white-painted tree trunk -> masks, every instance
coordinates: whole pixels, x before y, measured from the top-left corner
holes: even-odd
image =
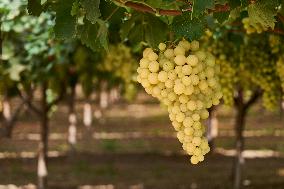
[[[47,167],[46,165],[46,161],[43,153],[39,153],[38,158],[37,174],[38,178],[38,188],[41,189],[45,189],[46,183],[45,184],[46,180],[46,179],[48,175]]]
[[[77,121],[75,113],[70,113],[69,117],[69,121],[68,136],[68,142],[73,150],[74,148],[75,144],[76,146],[77,140],[77,129],[76,124],[77,126]]]
[[[211,110],[210,113],[208,120],[206,121],[207,129],[206,136],[211,149],[214,150],[214,140],[218,135],[218,120],[216,114],[217,113],[213,110]]]
[[[84,104],[83,111],[83,122],[86,127],[89,128],[91,127],[93,119],[92,111],[92,107],[90,101],[88,101]]]
[[[108,100],[109,102],[107,88],[107,83],[104,81],[102,81],[101,84],[100,99],[100,106],[102,109],[106,109],[108,106],[109,105]]]
[[[5,120],[7,121],[11,120],[11,108],[9,100],[6,98],[4,98],[2,103],[3,105],[3,115]]]

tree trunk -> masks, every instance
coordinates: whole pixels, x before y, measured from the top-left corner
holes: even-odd
[[[86,100],[86,101],[83,108],[83,122],[85,126],[86,126],[89,130],[92,125],[93,120],[93,116],[91,101],[91,100],[89,96]]]
[[[101,109],[106,109],[108,106],[109,105],[108,100],[109,100],[108,97],[107,87],[107,83],[106,81],[102,81],[101,83],[100,98],[100,105]]]
[[[71,92],[68,104],[69,106],[69,120],[68,137],[68,142],[70,146],[70,151],[73,152],[75,151],[75,146],[77,142],[77,129],[76,125],[77,123],[77,119],[75,111],[75,98],[76,94],[75,90],[75,86],[71,88]]]
[[[234,189],[239,189],[241,188],[242,180],[242,168],[244,163],[244,159],[242,155],[244,147],[244,141],[243,132],[245,124],[246,111],[244,107],[245,106],[238,106],[236,114],[235,126],[236,140],[236,155],[234,163],[233,181],[234,181],[233,185]]]
[[[207,137],[210,148],[211,149],[210,152],[214,152],[214,140],[218,135],[218,120],[216,116],[216,111],[212,108],[210,109],[209,110],[209,117],[207,121],[206,120],[207,130],[206,137]]]
[[[2,128],[0,132],[0,137],[4,137],[11,138],[13,129],[17,120],[18,116],[19,115],[21,111],[24,106],[24,102],[21,103],[16,107],[14,112],[12,114],[11,112],[11,108],[9,100],[7,97],[4,97],[3,102],[2,100],[3,111],[2,124]]]
[[[46,189],[48,185],[47,184],[47,180],[48,170],[47,172],[48,163],[47,159],[48,153],[48,140],[49,126],[48,109],[46,93],[46,85],[44,84],[42,88],[42,94],[41,105],[42,113],[40,123],[40,139],[38,153],[38,189]]]

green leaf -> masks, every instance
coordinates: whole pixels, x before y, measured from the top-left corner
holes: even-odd
[[[192,41],[193,40],[199,39],[203,34],[205,30],[205,23],[203,19],[201,20],[197,18],[195,18],[191,20],[189,13],[183,13],[185,14],[175,17],[173,21],[172,28],[174,32],[177,37],[184,37],[187,39]]]
[[[71,11],[71,15],[74,16],[78,14],[80,10],[80,4],[78,0],[77,0],[73,3]]]
[[[255,3],[248,6],[248,14],[251,22],[256,24],[257,23],[261,24],[264,28],[270,28],[274,29],[275,24],[276,20],[275,17],[277,13],[277,9],[275,8],[279,5],[278,4],[276,1],[272,0],[260,0]]]
[[[217,0],[216,3],[216,4],[220,4],[223,5],[229,2],[227,1],[229,0]]]
[[[194,17],[198,17],[199,15],[203,14],[206,9],[209,9],[214,7],[214,5],[215,1],[213,0],[193,0],[192,16]]]
[[[86,12],[86,18],[91,22],[94,24],[101,15],[99,7],[100,3],[100,0],[81,0],[81,3]]]
[[[70,0],[60,0],[56,5],[56,17],[54,29],[55,35],[58,39],[66,39],[71,38],[75,35],[76,18],[71,15],[72,6],[73,6],[72,0],[71,1],[70,3]]]
[[[135,43],[135,44],[143,41],[148,43],[150,46],[155,47],[161,42],[165,41],[167,34],[168,28],[167,24],[166,24],[157,17],[151,15],[147,15],[136,13],[128,20],[122,24],[120,32],[121,35],[121,39],[124,40],[128,38],[130,42]]]
[[[98,39],[99,37],[99,41],[102,47],[106,50],[108,50],[108,32],[107,23],[102,20],[98,20],[99,28],[97,36]]]
[[[148,44],[153,47],[159,46],[158,45],[159,43],[164,42],[165,38],[166,40],[167,30],[168,29],[167,25],[158,18],[154,16],[150,15],[148,15],[146,19],[147,25],[146,23],[144,27],[145,31],[145,39]]]
[[[32,15],[39,16],[41,14],[42,10],[41,1],[39,0],[28,0],[28,6],[27,4],[28,13]]]
[[[228,0],[229,5],[231,10],[236,8],[240,6],[241,6],[241,1],[239,0]]]
[[[213,17],[221,24],[227,20],[230,14],[230,12],[228,11],[226,12],[219,12],[213,13]]]
[[[126,39],[129,34],[131,30],[135,25],[135,22],[139,19],[138,14],[133,15],[129,20],[128,20],[123,23],[120,30],[120,36],[122,40],[122,41]]]
[[[100,20],[95,24],[92,24],[90,21],[86,20],[85,19],[85,24],[81,26],[78,27],[78,37],[82,40],[80,41],[88,47],[89,47],[94,51],[99,51],[103,49],[103,48],[107,50],[108,48],[108,32],[106,24],[104,21]]]

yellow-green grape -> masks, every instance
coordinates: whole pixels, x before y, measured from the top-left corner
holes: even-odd
[[[160,49],[158,50],[164,51],[166,48],[166,44],[164,43],[160,43],[158,48]]]
[[[160,43],[158,52],[148,48],[143,51],[143,57],[140,61],[140,67],[137,69],[139,81],[148,93],[157,98],[166,105],[169,113],[169,117],[175,130],[177,131],[177,138],[182,144],[182,148],[191,156],[191,163],[196,164],[204,160],[204,155],[210,151],[206,138],[203,135],[206,128],[202,125],[202,121],[208,118],[209,114],[206,108],[212,107],[212,104],[218,104],[222,95],[218,74],[219,65],[215,63],[215,57],[210,53],[204,50],[201,50],[198,41],[189,42],[185,40],[181,40],[176,47],[167,48],[166,43]]]
[[[152,72],[158,72],[159,68],[159,63],[156,61],[151,61],[148,66],[148,69]]]
[[[160,71],[158,74],[158,79],[160,82],[164,82],[168,79],[168,75],[166,71]]]
[[[259,23],[255,23],[251,21],[249,17],[245,17],[247,18],[243,18],[242,22],[247,33],[247,34],[258,33],[258,34],[268,30],[268,27],[265,27]]]

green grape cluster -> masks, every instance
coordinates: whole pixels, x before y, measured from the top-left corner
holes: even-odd
[[[279,53],[281,49],[281,40],[279,36],[277,35],[270,34],[269,37],[269,44],[271,48],[271,52],[274,54]]]
[[[232,106],[234,102],[234,96],[235,86],[238,81],[237,72],[238,74],[238,67],[236,63],[236,61],[238,58],[238,53],[236,52],[236,48],[234,48],[233,44],[229,43],[225,43],[220,40],[220,41],[210,44],[210,47],[208,47],[209,51],[213,53],[216,58],[216,64],[220,66],[220,72],[219,76],[220,80],[221,88],[223,96],[223,100],[225,105]]]
[[[102,72],[107,72],[111,73],[113,77],[116,77],[121,79],[126,82],[131,82],[133,79],[133,75],[136,75],[133,73],[136,73],[137,65],[135,60],[131,52],[130,48],[122,44],[118,44],[116,45],[112,45],[109,47],[109,51],[105,56],[102,63],[98,65],[98,70]]]
[[[216,40],[211,38],[207,41],[209,48],[216,58],[216,64],[220,64],[220,83],[222,88],[224,103],[231,106],[234,104],[235,91],[241,88],[245,95],[245,99],[251,95],[253,90],[258,90],[263,92],[262,101],[265,108],[272,110],[276,109],[279,103],[281,97],[281,93],[279,77],[276,70],[276,58],[278,54],[275,49],[281,46],[276,37],[271,37],[267,35],[245,35],[243,41],[238,41],[238,45],[229,39],[225,38],[226,37]]]
[[[244,68],[244,69],[248,76],[255,85],[263,91],[262,101],[264,106],[269,110],[273,110],[277,108],[281,97],[281,91],[279,78],[277,74],[277,70],[276,61],[273,55],[272,50],[269,44],[269,38],[264,37],[260,38],[254,37],[256,38],[249,38],[245,44],[241,46],[240,53],[240,60]]]
[[[245,17],[247,18],[243,18],[242,21],[244,28],[245,29],[247,34],[257,33],[259,34],[263,32],[263,31],[267,31],[268,29],[267,27],[263,27],[260,23],[256,23],[252,22],[251,21],[249,17]]]
[[[191,156],[191,163],[196,164],[204,160],[204,155],[210,151],[207,139],[203,135],[205,131],[205,127],[201,122],[209,117],[209,112],[206,110],[213,105],[219,104],[222,96],[221,88],[219,82],[218,74],[220,70],[219,66],[215,64],[215,58],[211,53],[201,50],[198,41],[189,42],[185,40],[181,40],[177,46],[168,46],[164,43],[159,43],[159,51],[157,54],[152,48],[146,48],[143,53],[143,57],[140,61],[140,65],[136,72],[138,72],[137,81],[141,83],[147,93],[160,100],[168,109],[170,119],[174,128],[177,132],[177,138],[182,144],[183,149]]]
[[[98,68],[97,68],[100,73],[108,73],[110,74],[105,74],[103,75],[107,75],[112,78],[106,78],[112,80],[113,80],[117,83],[123,84],[122,85],[122,90],[124,97],[128,100],[132,100],[134,97],[137,91],[134,84],[136,81],[136,70],[138,66],[135,59],[132,54],[130,48],[122,44],[118,44],[116,45],[111,45],[109,48],[109,52],[105,54],[104,58],[102,63],[98,65]]]
[[[284,100],[284,57],[282,56],[278,59],[277,64],[277,72],[281,82],[282,93],[282,97]]]

